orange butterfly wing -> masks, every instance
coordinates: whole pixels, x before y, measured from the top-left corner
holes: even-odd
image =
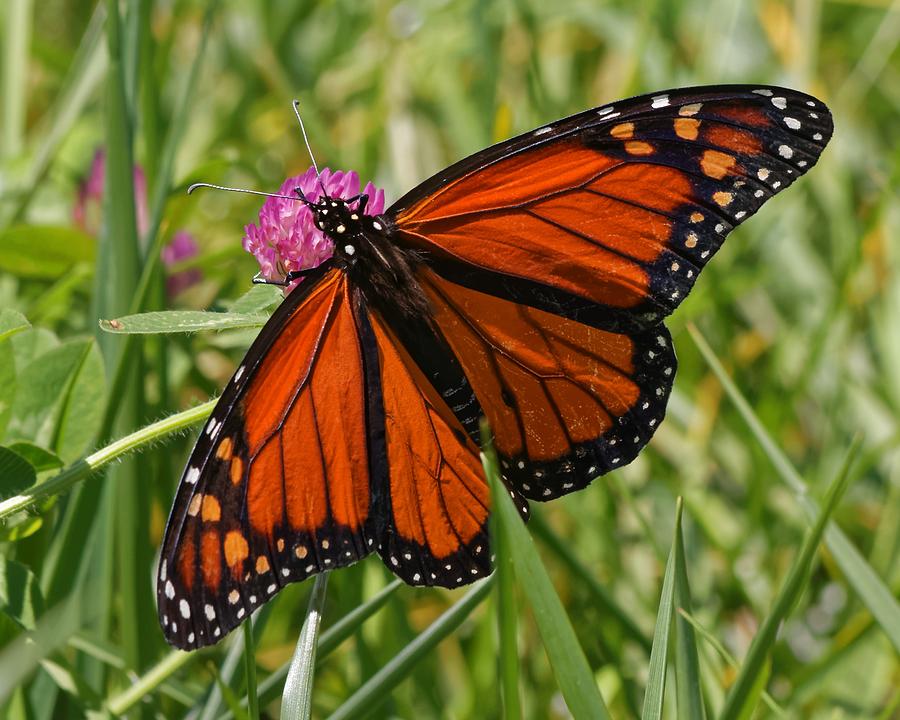
[[[351,564],[372,550],[376,540],[371,503],[366,377],[351,287],[344,273],[334,268],[309,279],[283,302],[258,337],[224,393],[199,438],[182,478],[164,538],[157,585],[159,617],[168,640],[179,648],[193,648],[214,642],[285,585],[320,571]]]
[[[384,512],[385,526],[379,537],[378,549],[386,565],[409,584],[454,587],[490,574],[491,566],[487,526],[490,503],[490,493],[483,474],[478,447],[466,434],[461,424],[422,373],[388,323],[376,313],[371,318],[371,347],[377,348],[381,396],[383,404],[385,458],[389,476]],[[524,499],[512,493],[523,514],[528,512]]]
[[[386,213],[398,244],[423,252],[438,273],[469,286],[611,330],[655,326],[684,299],[701,271],[731,229],[814,165],[832,133],[831,115],[823,103],[805,94],[774,87],[722,86],[711,88],[689,88],[635,98],[576,115],[488,149],[445,170],[400,200]]]

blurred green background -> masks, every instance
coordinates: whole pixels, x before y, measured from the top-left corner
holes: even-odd
[[[32,326],[0,341],[0,441],[15,452],[0,454],[0,501],[20,492],[9,464],[25,455],[41,481],[109,440],[219,393],[256,331],[150,337],[135,343],[99,331],[97,318],[162,308],[221,309],[247,290],[256,265],[240,244],[244,224],[255,221],[260,198],[209,191],[186,197],[186,185],[200,180],[271,191],[310,164],[289,103],[298,97],[319,166],[356,171],[386,189],[389,203],[440,168],[490,143],[571,113],[633,94],[690,84],[740,82],[784,84],[826,101],[835,115],[835,136],[816,169],[734,233],[670,322],[681,363],[666,421],[639,460],[577,494],[541,508],[540,548],[613,716],[638,717],[676,495],[685,496],[687,561],[696,618],[740,660],[798,548],[807,523],[799,503],[736,411],[685,329],[696,323],[771,435],[816,494],[834,474],[854,434],[864,440],[855,480],[835,519],[895,596],[900,588],[900,209],[900,2],[883,0],[625,1],[219,2],[131,0],[114,29],[107,23],[112,2],[7,0],[0,9],[3,71],[0,154],[0,309],[22,313]],[[0,526],[0,715],[21,718],[77,717],[99,711],[168,654],[155,619],[153,579],[163,525],[193,434],[178,435]],[[775,648],[767,689],[787,717],[888,718],[900,710],[898,654],[825,550]],[[373,712],[377,717],[482,718],[499,713],[493,598],[479,608]],[[314,695],[315,716],[327,716],[463,593],[402,587],[373,619],[319,665]],[[239,639],[189,657],[130,712],[143,717],[216,717],[245,692]],[[566,717],[566,710],[533,622],[523,608],[518,631],[523,708],[528,718]],[[310,592],[308,582],[285,589],[267,608],[256,657],[261,679],[290,659]],[[372,558],[331,578],[324,627],[391,582],[388,572]],[[700,640],[708,706],[719,708],[734,671]],[[548,534],[565,544],[631,622],[622,622],[546,540]],[[104,152],[105,192],[97,185],[97,150]]]

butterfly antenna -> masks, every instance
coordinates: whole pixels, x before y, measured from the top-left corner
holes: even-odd
[[[186,192],[191,195],[196,189],[202,187],[225,191],[242,193],[270,197],[294,200],[302,199],[304,202],[306,198],[299,198],[295,196],[284,195],[276,193],[271,193],[240,188],[225,186],[202,182],[190,185]]]
[[[317,175],[319,175],[319,170],[311,148],[299,110],[299,101],[295,98],[292,102],[293,109],[298,120],[303,138],[314,169]]]

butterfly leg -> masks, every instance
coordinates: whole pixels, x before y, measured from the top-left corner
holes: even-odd
[[[284,279],[280,280],[271,280],[262,276],[260,272],[256,273],[252,280],[252,284],[261,284],[272,285],[280,287],[286,287],[296,280],[306,277],[314,273],[325,269],[333,264],[333,260],[329,259],[315,267],[298,270],[294,270],[287,272]]]

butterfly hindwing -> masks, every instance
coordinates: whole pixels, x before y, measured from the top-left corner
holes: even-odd
[[[675,90],[635,98],[585,112],[489,148],[445,170],[400,199],[386,214],[396,243],[423,252],[438,274],[470,286],[610,330],[654,327],[682,301],[729,231],[814,165],[832,133],[831,115],[823,103],[807,95],[776,87],[724,86]]]
[[[215,642],[286,584],[321,571],[351,564],[375,548],[369,472],[369,450],[365,374],[350,285],[344,273],[334,268],[304,281],[277,310],[252,346],[202,431],[181,481],[164,540],[158,579],[159,617],[170,642],[180,648],[193,648]]]
[[[455,284],[424,268],[419,275],[432,306],[436,325],[467,376],[481,409],[491,425],[505,480],[526,497],[544,501],[582,488],[597,476],[629,463],[649,440],[663,418],[676,367],[670,335],[663,325],[629,335],[602,330],[553,314]]]
[[[374,312],[367,320],[368,330],[364,331],[373,358],[377,358],[377,394],[382,404],[385,465],[389,475],[382,511],[384,526],[379,533],[379,552],[386,565],[409,584],[457,587],[491,573],[491,563],[487,527],[490,502],[490,493],[483,474],[478,447],[466,432],[462,424],[398,339],[392,327],[405,322],[397,316],[389,322]],[[527,502],[513,491],[514,500],[526,514]]]

